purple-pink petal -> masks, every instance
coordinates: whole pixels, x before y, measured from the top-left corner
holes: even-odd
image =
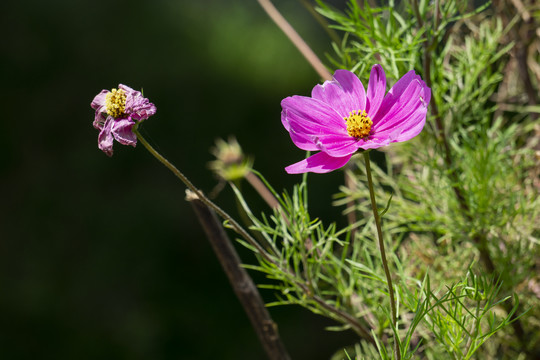
[[[415,75],[408,84],[401,83],[398,91],[389,92],[382,102],[377,118],[373,119],[374,124],[372,129],[375,133],[384,131],[390,128],[398,127],[407,122],[409,118],[414,117],[416,111],[422,111],[427,108],[427,104],[424,99],[426,96],[426,91],[429,92],[429,88],[426,87],[424,82],[419,77]]]
[[[380,137],[373,137],[375,136],[371,137],[367,140],[360,139],[358,143],[358,147],[364,150],[372,149],[376,149],[387,145],[391,142],[388,138]]]
[[[139,121],[148,119],[148,118],[156,113],[156,108],[153,104],[149,102],[149,100],[141,96],[137,96],[135,97],[127,97],[126,102],[126,108],[125,112],[130,115],[130,117],[134,119]]]
[[[106,95],[110,92],[107,90],[102,90],[99,94],[95,96],[91,103],[91,107],[95,110],[95,116],[93,124],[94,128],[101,130],[103,129],[103,125],[107,117],[105,105],[105,101]]]
[[[96,110],[95,114],[95,118],[93,122],[93,125],[95,129],[101,130],[103,129],[103,125],[107,117],[106,114],[107,116],[106,112],[98,110]]]
[[[103,151],[109,156],[113,156],[113,142],[114,138],[111,132],[112,123],[114,122],[113,118],[108,118],[105,122],[103,127],[98,137],[98,147]]]
[[[95,96],[91,103],[91,105],[92,109],[97,110],[104,106],[105,105],[105,101],[106,95],[110,92],[107,90],[102,90],[99,94]]]
[[[303,121],[312,122],[326,128],[341,129],[346,132],[346,126],[341,115],[329,105],[319,100],[313,98],[301,96],[292,96],[284,99],[281,103],[282,108],[287,111],[288,121]]]
[[[376,117],[377,113],[386,93],[386,77],[382,66],[377,64],[373,66],[370,75],[367,93],[366,111],[372,119]]]
[[[337,70],[332,81],[326,81],[321,85],[316,85],[312,91],[312,97],[327,104],[335,110],[339,114],[341,118],[348,116],[351,111],[358,110],[364,110],[366,105],[366,97],[365,90],[362,83],[354,73],[344,70]]]
[[[366,103],[366,96],[365,89],[362,83],[358,77],[353,73],[347,70],[337,70],[334,75],[334,79],[340,84],[343,90],[344,94],[349,95],[352,99],[353,104],[359,107],[355,110],[365,109]],[[345,117],[348,113],[344,115]]]
[[[303,150],[308,151],[313,151],[320,150],[316,143],[314,143],[312,135],[308,135],[304,133],[298,133],[291,129],[289,132],[291,139],[296,146]]]
[[[422,111],[418,111],[410,118],[405,126],[401,130],[400,134],[396,138],[393,142],[401,142],[409,140],[413,138],[419,134],[422,130],[426,122],[426,118],[427,108]]]
[[[119,119],[114,121],[112,125],[111,131],[117,141],[124,145],[136,146],[137,141],[137,136],[133,133],[132,129],[135,124],[134,120],[126,119]]]
[[[343,166],[348,162],[352,155],[350,155],[343,157],[332,157],[327,154],[323,152],[319,152],[301,161],[291,165],[285,168],[286,172],[290,174],[296,174],[308,172],[319,173],[325,173],[330,172],[339,168]]]
[[[352,137],[347,134],[322,134],[313,137],[314,141],[317,145],[319,150],[326,152],[329,155],[333,157],[340,157],[344,156],[349,155],[357,151],[359,147],[359,139]]]
[[[133,96],[137,96],[142,95],[140,92],[135,90],[128,86],[123,84],[119,84],[118,88],[123,90],[127,93],[125,94],[133,94]]]
[[[347,134],[345,121],[341,118],[337,112],[326,104],[318,100],[306,97],[295,96],[287,98],[282,101],[282,122],[284,126],[289,132],[292,140],[299,148],[310,151],[317,150],[323,150],[328,146],[331,150],[335,147],[333,142],[338,140],[341,147],[343,141],[348,141],[352,143],[355,139],[351,137]],[[345,154],[340,153],[333,156],[342,156]],[[319,139],[322,135],[325,139]]]

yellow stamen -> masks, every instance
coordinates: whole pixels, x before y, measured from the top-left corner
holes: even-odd
[[[349,116],[344,118],[346,122],[347,126],[347,131],[350,136],[357,138],[364,138],[368,136],[370,132],[372,124],[372,120],[370,118],[367,114],[365,110],[360,110],[356,111],[350,111]]]
[[[106,95],[105,102],[106,110],[107,114],[115,118],[119,118],[124,114],[126,101],[126,92],[121,89],[113,89]]]

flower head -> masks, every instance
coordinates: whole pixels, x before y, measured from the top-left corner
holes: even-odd
[[[209,167],[221,178],[227,181],[235,181],[244,178],[252,169],[253,161],[249,157],[245,156],[239,144],[235,138],[230,138],[228,142],[221,139],[216,139],[216,146],[210,150],[216,158],[216,160],[210,162]]]
[[[114,139],[124,145],[128,145],[135,146],[137,142],[137,136],[131,131],[134,125],[147,119],[156,113],[156,107],[148,99],[143,97],[140,91],[136,91],[125,85],[119,84],[118,89],[106,90],[102,90],[92,101],[91,106],[95,111],[95,119],[92,125],[101,132],[98,137],[98,147],[110,157],[113,153],[113,143]]]
[[[386,77],[381,65],[374,65],[371,71],[367,92],[362,83],[354,73],[346,70],[337,70],[332,81],[313,87],[311,97],[295,96],[285,98],[281,103],[282,108],[281,119],[294,144],[301,149],[308,151],[320,151],[306,159],[284,168],[290,174],[307,172],[324,173],[335,170],[346,164],[354,153],[360,149],[368,150],[411,139],[420,133],[424,126],[431,92],[419,75],[412,70],[407,73],[386,93]]]

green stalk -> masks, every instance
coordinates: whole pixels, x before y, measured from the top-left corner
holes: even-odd
[[[372,208],[375,220],[381,257],[387,281],[389,295],[390,297],[393,331],[395,328],[395,336],[394,347],[395,357],[397,360],[401,360],[401,355],[399,343],[399,338],[397,330],[397,317],[396,302],[395,300],[392,279],[388,264],[385,251],[385,247],[382,234],[381,221],[376,203],[372,178],[370,164],[369,151],[364,151],[363,153],[365,161],[368,184]]]
[[[216,213],[230,224],[234,230],[253,246],[257,249],[258,253],[267,261],[270,263],[276,263],[269,255],[265,249],[250,235],[229,215],[217,205],[210,200],[199,190],[193,185],[189,179],[172,164],[154,149],[139,132],[137,127],[133,126],[133,131],[137,138],[152,155],[164,165],[192,191],[196,194],[199,199],[207,206],[213,209]]]

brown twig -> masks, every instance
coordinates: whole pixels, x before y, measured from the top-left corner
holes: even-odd
[[[191,204],[209,240],[214,251],[232,286],[235,293],[242,305],[249,318],[254,329],[269,359],[274,360],[289,360],[290,356],[280,338],[277,327],[266,308],[262,299],[253,281],[241,264],[241,261],[231,242],[214,212],[200,200],[196,194],[187,191],[187,199]]]

